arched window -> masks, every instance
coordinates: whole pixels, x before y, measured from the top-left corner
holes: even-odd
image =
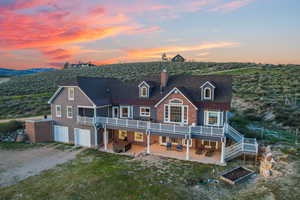
[[[148,97],[148,88],[146,87],[141,87],[140,90],[140,96],[143,97]]]
[[[212,96],[211,92],[211,89],[209,88],[205,88],[204,91],[204,99],[211,99],[211,94]]]

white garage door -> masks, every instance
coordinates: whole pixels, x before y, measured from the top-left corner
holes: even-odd
[[[83,146],[87,147],[91,147],[91,137],[90,130],[86,129],[83,129],[75,128],[74,132],[75,136],[75,145]]]
[[[55,125],[54,128],[54,141],[59,142],[68,143],[69,141],[68,127],[60,126]]]

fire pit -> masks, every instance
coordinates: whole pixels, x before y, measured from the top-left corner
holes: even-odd
[[[228,170],[222,173],[221,175],[221,179],[231,184],[235,184],[242,181],[247,179],[248,178],[253,174],[255,173],[255,172],[251,170],[241,166],[240,166],[233,169]]]

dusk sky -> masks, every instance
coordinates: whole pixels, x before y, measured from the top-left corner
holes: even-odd
[[[58,67],[67,61],[73,63],[90,61],[97,64],[128,62],[156,61],[161,59],[161,54],[165,52],[170,57],[180,53],[188,60],[199,61],[231,62],[282,63],[289,63],[300,64],[300,0],[152,0],[37,0],[0,0],[0,67],[18,69],[41,67]]]

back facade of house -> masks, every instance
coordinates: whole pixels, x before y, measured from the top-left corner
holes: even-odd
[[[50,100],[52,117],[54,123],[53,132],[54,140],[77,145],[97,148],[102,151],[113,152],[126,152],[133,155],[141,153],[153,154],[181,159],[191,160],[205,163],[224,164],[229,160],[245,153],[250,154],[257,154],[257,140],[248,139],[228,125],[228,114],[230,109],[232,94],[232,80],[230,76],[209,75],[203,76],[179,75],[170,76],[165,70],[160,75],[152,77],[145,77],[137,81],[126,83],[117,79],[107,78],[78,77],[75,81],[62,84]]]

